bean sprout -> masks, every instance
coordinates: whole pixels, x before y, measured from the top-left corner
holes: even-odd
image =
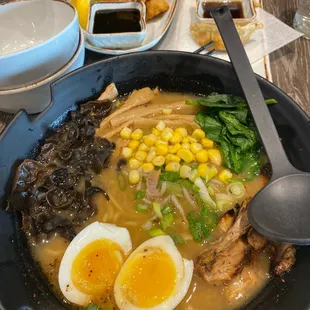
[[[181,205],[176,197],[177,196],[172,195],[171,198],[172,201],[177,210],[179,211],[182,217],[184,223],[188,224],[188,222],[184,211]]]

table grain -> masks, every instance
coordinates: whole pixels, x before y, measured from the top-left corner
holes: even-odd
[[[301,38],[276,51],[270,55],[271,69],[273,79],[273,83],[279,87],[297,102],[308,115],[310,115],[310,41],[303,38]],[[298,0],[263,0],[264,9],[288,25],[292,26],[294,15],[297,9]],[[9,122],[13,116],[4,112],[0,112],[0,133]],[[101,55],[94,56],[93,59],[101,59]],[[9,1],[7,0],[0,0],[0,4]],[[192,0],[183,0],[186,1],[194,1]]]
[[[301,38],[276,51],[270,55],[271,68],[273,83],[278,86],[298,103],[306,113],[310,116],[310,40]],[[292,26],[294,16],[297,9],[298,0],[263,0],[264,8],[267,12],[271,13],[276,17],[288,25]]]

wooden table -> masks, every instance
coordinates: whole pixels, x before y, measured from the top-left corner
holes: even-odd
[[[271,65],[271,69],[274,83],[290,96],[310,115],[310,40],[300,38],[270,55]],[[298,0],[263,0],[265,10],[271,13],[282,21],[291,26],[297,7]],[[12,119],[12,115],[0,112],[0,132],[4,128],[7,123]],[[96,56],[91,58],[100,59],[100,55]],[[0,0],[0,3],[6,2],[9,0]],[[194,0],[185,0],[189,2]]]
[[[310,41],[303,38],[301,38],[276,51],[270,55],[271,67],[273,82],[296,101],[310,117]],[[265,10],[271,13],[276,17],[290,26],[292,25],[294,16],[297,9],[298,0],[263,0]]]

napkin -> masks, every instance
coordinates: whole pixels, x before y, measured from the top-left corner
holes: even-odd
[[[244,46],[247,54],[251,63],[253,63],[276,50],[284,46],[302,36],[303,34],[295,30],[260,8],[256,8],[257,14],[257,21],[265,24],[263,29],[256,30],[252,37]],[[191,35],[189,28],[192,23],[197,22],[196,13],[196,0],[179,0],[174,18],[170,27],[165,37],[154,49],[159,50],[175,50],[191,52],[195,51],[200,47],[194,40]],[[229,60],[228,54],[225,52],[217,52],[214,56],[222,59]]]

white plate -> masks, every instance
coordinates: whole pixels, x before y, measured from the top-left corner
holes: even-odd
[[[92,45],[86,41],[85,44],[86,48],[90,50],[101,54],[114,55],[120,55],[134,52],[138,52],[145,51],[151,48],[157,44],[161,39],[164,35],[168,29],[173,19],[177,6],[178,0],[166,0],[169,4],[169,10],[159,16],[154,18],[147,22],[147,31],[146,36],[141,46],[129,49],[109,49],[96,47]],[[180,0],[183,1],[191,1],[189,0]]]

